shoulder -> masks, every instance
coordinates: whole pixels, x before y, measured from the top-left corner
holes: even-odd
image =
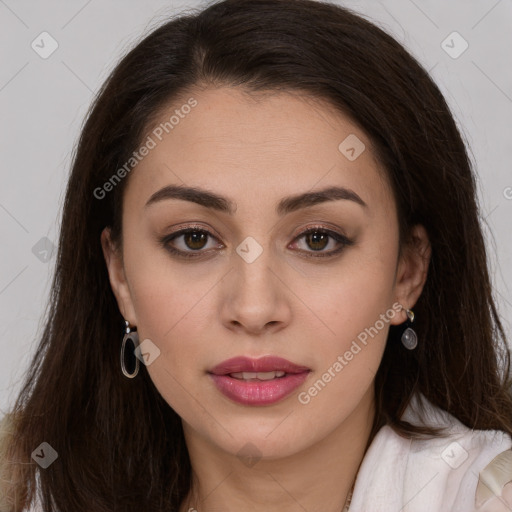
[[[475,499],[478,510],[484,511],[512,510],[512,450],[505,450],[496,456],[479,474],[479,480]]]
[[[374,439],[362,462],[356,482],[353,499],[354,512],[361,512],[377,504],[379,510],[401,510],[405,512],[430,512],[434,510],[449,510],[453,512],[473,512],[477,510],[477,489],[487,488],[492,478],[495,484],[492,490],[505,480],[512,481],[512,467],[506,464],[512,461],[512,438],[505,432],[494,430],[481,430],[469,429],[453,416],[429,402],[422,396],[413,400],[402,419],[414,424],[425,424],[445,428],[445,436],[427,439],[411,439],[400,436],[389,426],[383,427]],[[491,494],[479,494],[479,504],[490,499]],[[492,477],[498,470],[500,477]]]
[[[493,491],[486,488],[490,472],[494,474],[498,467],[507,471],[504,461],[512,461],[512,439],[507,433],[497,430],[482,430],[470,429],[449,413],[435,406],[422,396],[418,396],[405,416],[413,421],[426,419],[428,423],[445,428],[446,437],[424,440],[411,440],[408,468],[413,471],[421,471],[425,477],[429,475],[439,483],[431,485],[431,489],[437,488],[438,496],[437,501],[442,509],[457,511],[472,511],[495,495],[496,484]],[[408,485],[416,488],[420,482],[408,473]],[[425,416],[415,407],[421,399]],[[512,468],[508,466],[508,481],[512,480]],[[499,488],[498,497],[501,493],[505,481]],[[500,482],[506,477],[501,476]]]

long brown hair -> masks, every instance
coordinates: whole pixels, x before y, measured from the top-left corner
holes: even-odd
[[[177,511],[190,486],[191,468],[180,419],[157,391],[143,365],[136,380],[127,379],[121,374],[119,358],[124,322],[111,288],[99,238],[104,226],[111,226],[115,243],[122,244],[121,206],[128,175],[100,200],[93,194],[130,158],[165,105],[187,95],[192,86],[238,86],[254,91],[295,90],[326,100],[366,131],[391,182],[399,215],[401,245],[407,243],[411,226],[418,223],[425,225],[433,249],[426,285],[414,309],[420,343],[415,351],[406,351],[397,340],[398,329],[392,326],[380,368],[375,379],[376,413],[372,436],[386,423],[402,436],[439,435],[437,430],[406,424],[399,418],[417,391],[473,429],[499,429],[512,435],[512,398],[510,388],[510,355],[491,289],[472,168],[464,143],[442,94],[428,74],[400,44],[376,26],[341,6],[310,0],[224,0],[199,11],[173,18],[148,35],[120,61],[100,90],[88,114],[76,150],[64,201],[56,267],[44,330],[17,401],[8,417],[11,434],[4,436],[4,510],[20,512],[37,496],[46,512]],[[43,470],[30,457],[31,453],[44,441],[58,452],[58,460]]]

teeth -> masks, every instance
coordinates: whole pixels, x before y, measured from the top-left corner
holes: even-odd
[[[246,380],[270,380],[281,377],[285,375],[285,371],[273,371],[269,372],[243,372],[231,373],[230,376],[237,379]]]

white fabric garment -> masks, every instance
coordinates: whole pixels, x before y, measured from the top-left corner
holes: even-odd
[[[416,395],[401,418],[413,424],[426,424],[430,426],[448,426],[449,437],[424,440],[412,440],[401,437],[386,425],[379,430],[367,451],[359,469],[349,510],[351,512],[475,512],[475,496],[480,472],[499,454],[512,447],[512,439],[507,433],[494,430],[473,430],[468,428],[451,415],[433,404],[422,395]],[[425,404],[426,418],[422,419],[417,408],[420,399]]]

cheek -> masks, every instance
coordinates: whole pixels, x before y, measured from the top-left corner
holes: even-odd
[[[160,272],[158,267],[153,267],[152,271],[142,271],[134,282],[134,304],[140,326],[139,333],[140,339],[150,338],[160,350],[159,356],[146,368],[154,385],[164,399],[183,419],[192,421],[200,418],[201,425],[208,426],[212,420],[201,405],[204,401],[197,388],[197,384],[208,366],[207,354],[212,354],[205,343],[211,342],[213,325],[208,319],[215,307],[208,292],[217,280],[210,275],[206,276],[199,275],[189,276],[189,272],[171,272],[166,269]]]
[[[147,279],[141,279],[134,287],[134,304],[139,324],[139,336],[150,339],[158,345],[163,355],[167,355],[172,366],[178,361],[188,358],[193,362],[194,355],[201,352],[205,347],[200,345],[200,340],[204,338],[213,327],[208,318],[216,308],[212,301],[213,295],[209,295],[208,291],[215,283],[211,275],[202,279],[196,276],[190,280],[177,277],[172,278],[160,276],[156,273],[146,275]]]
[[[147,369],[156,387],[169,404],[173,407],[183,408],[190,396],[184,392],[185,388],[192,390],[187,383],[194,382],[198,374],[206,369],[204,340],[213,327],[208,318],[215,310],[215,306],[212,302],[212,288],[218,280],[217,273],[209,271],[207,266],[195,265],[177,265],[163,249],[131,245],[126,251],[125,263],[130,282],[130,291],[137,318],[139,338],[141,342],[146,339],[151,340],[159,349],[159,354]]]
[[[346,400],[346,409],[338,411],[342,415],[359,401],[377,373],[385,346],[391,320],[395,317],[398,306],[394,307],[393,284],[395,264],[395,255],[390,247],[363,251],[347,259],[338,269],[315,281],[309,275],[306,281],[316,282],[318,286],[310,287],[307,300],[314,310],[314,316],[307,312],[299,322],[302,335],[310,350],[314,350],[315,372],[307,386],[306,394],[300,397],[302,404],[313,402],[316,409],[329,408],[334,402],[339,403],[340,397]]]
[[[149,234],[136,238],[142,242],[136,244],[134,236],[126,241],[126,249],[125,264],[130,283],[130,292],[136,314],[144,336],[166,343],[168,339],[175,337],[177,332],[186,324],[188,329],[195,329],[189,319],[205,306],[201,303],[205,298],[217,279],[211,266],[191,263],[180,263],[155,241],[149,239]]]
[[[350,250],[337,266],[332,266],[327,270],[316,276],[306,276],[304,284],[308,286],[307,300],[325,322],[327,328],[322,331],[331,343],[335,339],[348,341],[355,338],[376,323],[379,331],[386,330],[379,318],[389,310],[388,316],[394,316],[394,310],[389,311],[395,301],[394,290],[394,276],[397,256],[391,243],[384,240],[379,242],[376,234],[369,233],[360,243],[360,248]],[[384,323],[387,327],[389,318],[385,318]]]

